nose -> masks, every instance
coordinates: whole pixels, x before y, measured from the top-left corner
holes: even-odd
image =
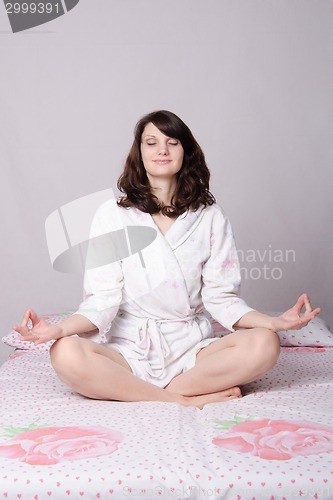
[[[160,147],[159,155],[168,155],[169,153],[168,145],[166,144],[162,144]]]

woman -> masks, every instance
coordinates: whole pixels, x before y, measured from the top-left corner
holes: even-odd
[[[129,401],[154,401],[177,402],[184,405],[202,407],[207,403],[225,401],[241,397],[240,386],[260,377],[274,366],[279,356],[279,340],[276,331],[302,328],[320,312],[319,308],[313,310],[306,293],[299,298],[296,305],[278,317],[271,317],[253,310],[238,295],[240,280],[239,265],[229,222],[209,191],[209,172],[201,149],[189,129],[179,117],[168,111],[158,111],[146,115],[137,124],[134,141],[118,184],[125,196],[103,204],[96,213],[92,227],[91,237],[107,233],[123,227],[136,226],[141,230],[147,226],[156,231],[155,241],[141,251],[122,260],[88,270],[85,274],[85,297],[77,312],[59,325],[52,325],[40,319],[33,310],[26,311],[22,323],[14,327],[24,340],[39,343],[56,340],[51,349],[52,364],[60,379],[80,394],[95,399]],[[211,326],[211,316],[232,332],[223,338],[214,337]],[[103,345],[92,340],[97,330],[107,340]],[[27,327],[30,318],[33,328]]]

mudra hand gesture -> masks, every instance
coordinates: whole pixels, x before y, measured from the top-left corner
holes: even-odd
[[[273,319],[274,331],[295,330],[299,330],[305,326],[320,313],[320,308],[312,309],[308,296],[304,292],[299,298],[294,306],[277,317]],[[303,315],[302,312],[303,308],[305,309]]]
[[[33,342],[36,345],[47,342],[51,340],[56,340],[62,337],[63,335],[62,329],[57,325],[52,324],[44,320],[39,318],[37,314],[32,309],[28,309],[25,313],[20,325],[13,325],[13,329],[20,334],[20,340]],[[33,327],[29,328],[29,321],[30,319]]]

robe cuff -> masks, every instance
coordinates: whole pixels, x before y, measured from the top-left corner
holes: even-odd
[[[95,311],[89,310],[79,309],[72,314],[78,314],[85,317],[94,324],[99,331],[99,335],[102,339],[107,334],[110,329],[111,325],[110,320],[110,314],[103,311]],[[98,334],[96,334],[96,339],[98,342]]]
[[[237,298],[229,305],[227,307],[222,321],[219,320],[223,325],[226,328],[231,332],[235,332],[236,331],[234,327],[235,323],[243,316],[247,313],[255,310],[247,305],[242,299]]]

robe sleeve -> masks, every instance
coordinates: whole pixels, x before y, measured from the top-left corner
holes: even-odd
[[[109,330],[112,322],[118,311],[122,298],[123,275],[120,261],[115,261],[101,266],[86,270],[84,275],[83,296],[83,300],[74,314],[78,314],[82,315],[91,321],[98,329],[102,339]],[[105,234],[109,234],[123,228],[121,220],[117,212],[117,208],[115,204],[115,200],[110,200],[102,205],[97,211],[93,219],[90,231],[90,239]]]
[[[246,302],[239,297],[241,278],[239,261],[235,245],[231,226],[228,218],[224,216],[221,209],[215,205],[216,210],[213,216],[211,227],[211,251],[210,256],[204,264],[202,272],[202,298],[205,309],[210,313],[212,317],[230,331],[234,331],[233,325],[246,313],[255,310],[246,304]]]

